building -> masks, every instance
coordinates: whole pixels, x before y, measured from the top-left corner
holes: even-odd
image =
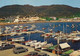
[[[58,19],[55,17],[49,17],[52,18],[54,20]]]
[[[41,19],[38,17],[29,17],[29,21],[37,21]]]

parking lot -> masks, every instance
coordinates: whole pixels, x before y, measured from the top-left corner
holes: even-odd
[[[19,53],[21,54],[15,54],[13,53],[13,49],[9,49],[5,50],[1,50],[0,52],[0,56],[23,56],[28,54],[30,52]]]
[[[28,54],[29,52],[34,51],[34,48],[32,48],[28,46],[26,46],[21,44],[15,43],[13,44],[17,47],[21,46],[25,48],[28,48],[28,52],[27,52],[16,54],[13,53],[13,48],[11,49],[4,50],[0,50],[0,56],[23,56]],[[46,51],[40,50],[40,52],[42,52],[46,53],[51,56],[57,56],[57,55]],[[0,43],[1,43],[1,42],[0,41]]]

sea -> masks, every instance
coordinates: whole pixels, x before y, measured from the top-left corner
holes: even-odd
[[[33,30],[41,30],[47,33],[49,32],[49,29],[52,29],[54,33],[59,32],[57,31],[62,31],[64,33],[68,33],[69,34],[73,31],[80,31],[80,22],[51,22],[49,23],[37,23],[23,24],[17,24],[16,26],[24,25],[22,26],[26,27],[24,26],[29,26],[29,28],[32,24],[36,25],[36,29]],[[2,38],[2,40],[5,40],[6,38],[7,37],[8,39],[13,38],[25,37],[25,41],[28,41],[30,37],[30,40],[35,40],[43,42],[44,41],[44,37],[41,36],[42,33],[35,33],[33,34],[29,34],[31,35],[25,34],[23,34],[19,36],[18,35],[16,36],[8,36]],[[68,41],[67,43],[71,46],[71,49],[78,50],[80,49],[80,41],[78,42],[72,43],[72,41]],[[49,43],[53,43],[53,45],[56,45],[57,44],[57,40],[54,39],[54,38],[51,38],[47,39],[48,44]],[[5,26],[9,26],[13,28],[15,25],[7,25]],[[2,26],[3,28],[4,30],[4,26]],[[63,42],[59,42],[62,43],[63,43]],[[67,41],[63,41],[65,42]],[[43,29],[44,28],[46,29]],[[79,36],[80,36],[80,35],[79,34]]]

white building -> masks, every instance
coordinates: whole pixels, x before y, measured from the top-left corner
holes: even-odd
[[[37,21],[41,19],[38,17],[31,17],[30,16],[29,21]]]
[[[14,22],[19,22],[19,19],[15,19]]]

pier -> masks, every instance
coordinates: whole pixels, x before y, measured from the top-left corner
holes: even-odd
[[[0,36],[7,36],[16,35],[27,34],[38,33],[46,33],[44,31],[36,30],[34,31],[29,31],[25,32],[13,33],[4,34],[0,34]]]

